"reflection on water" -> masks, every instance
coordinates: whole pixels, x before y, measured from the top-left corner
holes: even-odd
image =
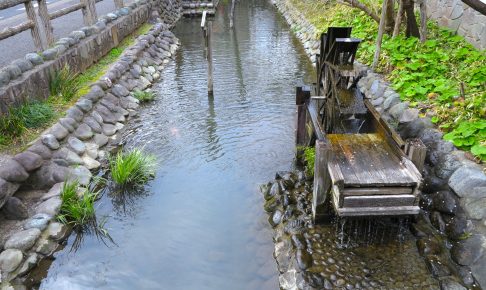
[[[258,185],[272,178],[272,172],[290,169],[294,153],[294,87],[312,79],[311,67],[301,47],[291,35],[286,24],[267,1],[240,1],[236,10],[235,31],[230,30],[225,6],[221,6],[213,24],[214,98],[207,98],[206,65],[199,19],[181,20],[174,32],[183,45],[173,61],[163,73],[161,82],[153,88],[160,94],[155,103],[142,109],[138,121],[132,122],[133,131],[126,136],[126,147],[141,146],[158,157],[159,165],[156,177],[145,187],[145,191],[127,195],[105,194],[98,206],[98,216],[109,216],[106,227],[116,244],[105,248],[95,237],[86,236],[78,251],[70,253],[67,249],[75,237],[70,238],[66,249],[57,253],[46,277],[42,282],[40,289],[278,289],[277,272],[273,256],[272,233],[262,209],[262,199],[258,191]]]

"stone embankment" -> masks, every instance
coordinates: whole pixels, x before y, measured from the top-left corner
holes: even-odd
[[[144,90],[160,78],[160,72],[171,59],[179,45],[178,40],[170,30],[181,15],[180,5],[172,5],[170,0],[165,0],[158,4],[171,10],[158,11],[164,22],[159,22],[145,35],[138,37],[135,44],[124,51],[117,62],[111,66],[104,76],[91,86],[91,90],[77,101],[56,124],[46,131],[26,150],[7,160],[0,169],[0,282],[2,287],[7,286],[10,281],[27,273],[38,264],[39,260],[52,254],[66,236],[67,227],[55,221],[61,205],[60,195],[64,181],[77,180],[83,186],[88,186],[94,171],[98,170],[102,164],[106,163],[107,153],[105,149],[108,144],[118,140],[127,120],[136,115],[139,101],[130,94],[135,90]],[[74,53],[78,48],[67,49],[66,54]],[[143,1],[135,3],[137,7],[147,2]]]
[[[419,109],[411,108],[409,102],[402,102],[398,93],[394,91],[384,77],[368,69],[358,83],[358,87],[365,97],[370,99],[374,106],[391,125],[397,129],[403,139],[418,138],[427,146],[426,162],[423,176],[424,180],[421,199],[422,214],[413,228],[418,239],[417,243],[432,274],[443,282],[445,290],[447,285],[453,285],[456,276],[462,285],[469,287],[473,284],[475,279],[482,287],[486,287],[486,230],[486,170],[484,164],[478,164],[472,161],[468,153],[457,149],[451,142],[442,139],[443,133],[434,126],[429,117],[420,117]],[[272,0],[296,32],[297,36],[303,44],[310,59],[315,63],[315,53],[318,53],[318,35],[315,28],[307,21],[302,13],[292,6],[289,0]]]

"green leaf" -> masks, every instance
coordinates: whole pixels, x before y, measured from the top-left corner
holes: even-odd
[[[439,120],[440,119],[436,116],[433,116],[431,119],[432,123],[436,124]]]
[[[486,156],[486,146],[481,145],[477,144],[479,145],[473,145],[475,146],[471,147],[471,153],[472,153],[477,156]]]

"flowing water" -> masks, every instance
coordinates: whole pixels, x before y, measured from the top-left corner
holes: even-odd
[[[143,192],[129,194],[123,198],[105,194],[98,206],[98,219],[108,216],[105,226],[116,244],[103,245],[94,235],[85,235],[78,250],[70,251],[76,237],[70,238],[65,249],[55,254],[55,260],[47,262],[50,266],[39,287],[44,289],[278,289],[277,269],[272,255],[274,247],[271,229],[262,210],[263,200],[257,186],[273,178],[272,172],[291,169],[294,154],[295,86],[311,81],[313,69],[297,39],[291,33],[284,20],[268,1],[247,0],[239,2],[235,16],[235,31],[229,29],[227,5],[220,5],[213,24],[214,86],[214,98],[207,98],[206,65],[200,19],[182,19],[174,30],[181,43],[180,50],[162,74],[161,81],[152,88],[159,93],[158,99],[141,110],[139,118],[130,125],[137,128],[126,137],[126,147],[143,147],[158,157],[159,164],[156,176],[145,188]]]

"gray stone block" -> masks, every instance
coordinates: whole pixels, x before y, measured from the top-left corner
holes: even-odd
[[[33,152],[27,151],[25,151],[14,156],[14,160],[15,160],[23,166],[26,171],[32,171],[40,167],[43,163],[43,158],[39,155]]]
[[[486,176],[479,168],[467,165],[464,165],[457,169],[451,176],[448,183],[451,188],[458,196],[463,197],[468,197],[472,195],[476,187],[486,187]]]

